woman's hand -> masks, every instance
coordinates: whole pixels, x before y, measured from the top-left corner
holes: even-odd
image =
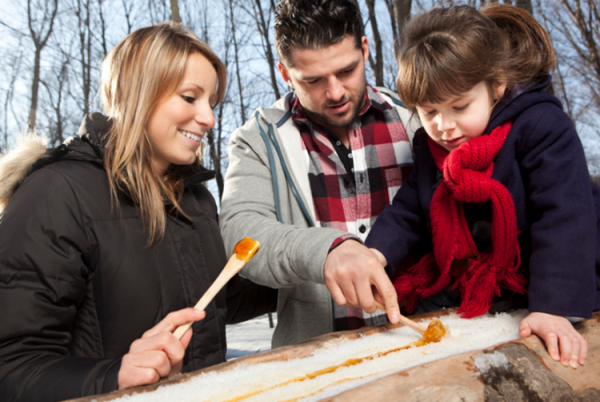
[[[180,373],[185,352],[192,336],[192,327],[179,340],[172,334],[178,326],[191,321],[197,321],[205,318],[205,312],[196,310],[192,308],[187,308],[169,314],[154,327],[143,334],[142,338],[136,340],[131,344],[129,352],[123,357],[120,370],[118,374],[118,381],[119,389],[124,389],[135,386],[155,383],[161,378]]]
[[[587,351],[587,342],[580,333],[576,331],[570,322],[565,317],[538,312],[532,312],[520,322],[519,331],[522,338],[530,335],[535,334],[544,340],[549,354],[552,359],[559,361],[565,366],[570,366],[574,368],[584,364]]]

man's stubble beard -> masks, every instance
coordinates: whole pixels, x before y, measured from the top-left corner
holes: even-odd
[[[333,121],[324,113],[316,113],[312,111],[306,110],[308,113],[311,120],[320,125],[326,127],[348,127],[355,118],[358,115],[364,104],[366,92],[366,81],[363,89],[357,98],[362,100],[359,102],[354,101],[352,112],[349,117],[348,120],[341,123],[337,121]],[[338,102],[334,103],[330,102],[324,103],[321,108],[322,110],[326,110],[327,106],[337,104],[344,103],[348,100],[344,100],[343,102]],[[349,100],[353,100],[351,97]]]

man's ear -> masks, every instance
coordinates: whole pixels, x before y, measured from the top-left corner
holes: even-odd
[[[366,63],[367,63],[369,55],[369,51],[368,40],[366,36],[363,36],[361,40],[361,48],[363,55],[365,64]]]
[[[278,66],[279,71],[284,81],[291,87],[292,87],[291,79],[290,78],[287,69],[281,61],[279,61],[277,66]]]

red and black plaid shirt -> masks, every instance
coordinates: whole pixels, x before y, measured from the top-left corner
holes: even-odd
[[[304,150],[308,164],[308,172],[315,212],[316,226],[331,227],[350,233],[364,240],[378,216],[386,205],[390,203],[403,181],[412,169],[412,155],[409,140],[397,111],[385,101],[376,89],[367,84],[365,104],[349,126],[350,159],[353,163],[353,172],[348,172],[335,149],[331,139],[324,133],[323,128],[309,120],[297,97],[292,97],[291,102],[292,117],[300,131]],[[378,324],[363,318],[362,310],[348,309],[346,317],[350,328]],[[336,330],[347,329],[337,318],[345,314],[336,310]],[[333,247],[349,236],[342,236],[331,246]]]

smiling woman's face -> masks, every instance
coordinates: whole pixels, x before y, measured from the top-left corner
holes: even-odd
[[[175,92],[161,100],[150,116],[147,126],[147,130],[152,150],[151,162],[161,176],[171,164],[180,165],[188,165],[194,163],[201,140],[205,133],[214,126],[215,122],[212,107],[217,97],[217,74],[215,69],[205,57],[198,53],[193,53],[188,56],[182,79]]]

